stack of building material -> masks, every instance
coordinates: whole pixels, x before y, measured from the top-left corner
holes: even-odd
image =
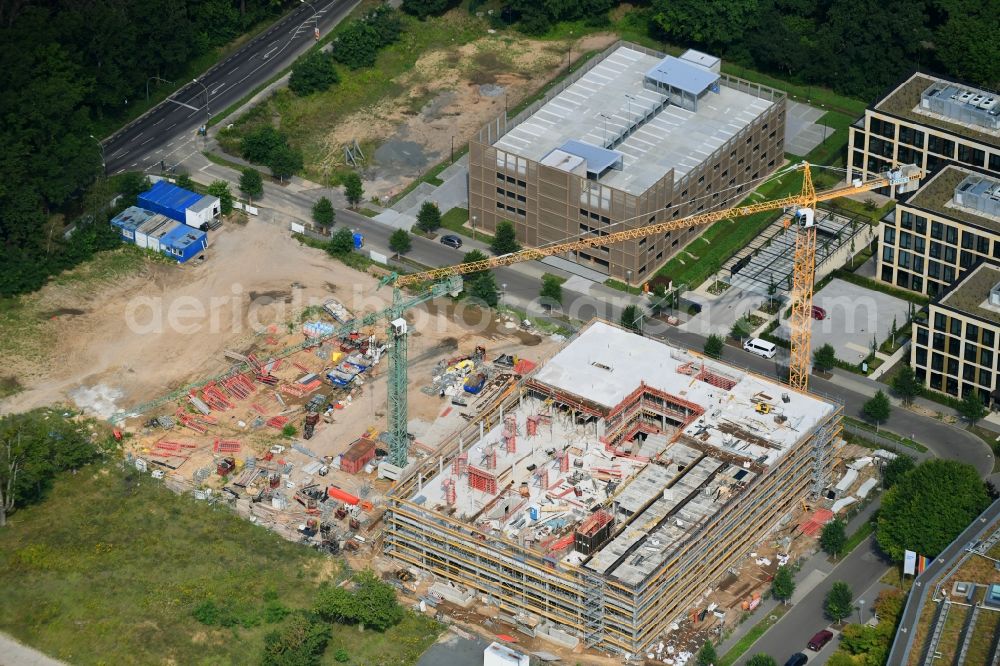
[[[800,531],[808,536],[814,537],[818,535],[824,525],[832,519],[834,514],[831,510],[821,508],[816,510],[813,515],[799,525]]]
[[[288,417],[279,415],[271,418],[266,421],[266,425],[273,428],[281,430],[289,421]]]
[[[241,442],[238,440],[215,438],[213,445],[213,451],[216,453],[239,453],[242,447]]]

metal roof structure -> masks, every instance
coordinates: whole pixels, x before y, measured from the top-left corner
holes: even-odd
[[[570,139],[565,142],[557,149],[567,154],[582,158],[585,162],[588,176],[598,178],[611,168],[622,169],[623,159],[623,153],[574,139]]]
[[[137,206],[130,206],[111,220],[112,225],[126,232],[133,232],[142,225],[159,214],[144,209]]]
[[[207,234],[203,231],[184,225],[177,225],[161,238],[161,243],[179,249],[185,249],[193,243],[199,242],[205,238]]]
[[[699,96],[718,82],[720,75],[705,67],[671,56],[667,56],[646,72],[646,78],[694,96]]]
[[[184,222],[186,210],[199,202],[203,196],[161,180],[155,183],[151,189],[138,195],[137,202],[140,207],[166,215],[173,219]]]

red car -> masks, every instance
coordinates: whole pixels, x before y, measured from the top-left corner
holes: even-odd
[[[822,630],[814,635],[810,640],[807,645],[809,649],[818,652],[833,638],[833,633],[828,630]]]
[[[812,318],[820,321],[824,320],[827,316],[827,312],[821,307],[813,305],[811,309],[811,314]]]

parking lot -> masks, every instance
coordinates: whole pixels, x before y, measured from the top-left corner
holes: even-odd
[[[814,304],[824,309],[827,315],[823,321],[812,320],[812,346],[814,350],[825,344],[830,344],[834,347],[837,358],[847,362],[860,363],[871,351],[873,336],[879,345],[888,337],[894,320],[898,329],[903,327],[908,318],[909,306],[907,301],[879,292],[866,289],[835,278],[814,296]],[[787,322],[783,323],[774,333],[780,337],[788,339]]]

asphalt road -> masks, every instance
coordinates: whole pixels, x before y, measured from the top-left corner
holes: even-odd
[[[762,652],[771,655],[781,664],[794,653],[802,652],[809,656],[809,664],[823,663],[837,648],[838,642],[835,638],[818,654],[807,649],[806,644],[818,631],[828,628],[830,623],[823,609],[826,594],[836,580],[847,583],[857,598],[865,598],[869,610],[874,596],[864,594],[888,570],[888,564],[882,560],[872,537],[869,537],[841,562],[825,580],[814,588],[756,642],[748,652],[741,664],[754,654]],[[857,621],[856,613],[849,621]]]
[[[197,128],[208,121],[213,112],[221,112],[293,62],[295,58],[315,43],[314,28],[318,26],[322,34],[334,27],[360,0],[312,0],[300,4],[291,12],[230,56],[207,71],[194,82],[189,83],[151,110],[102,142],[106,173],[111,174],[126,170],[142,170],[157,167],[162,159],[168,167],[180,162],[191,151]]]

